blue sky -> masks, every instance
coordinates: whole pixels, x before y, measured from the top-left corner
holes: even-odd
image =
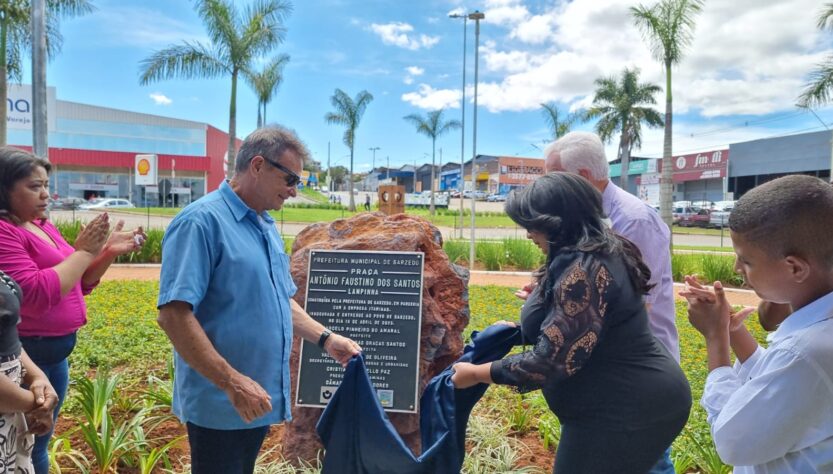
[[[539,0],[488,0],[465,2],[458,0],[295,0],[285,41],[276,52],[291,55],[282,86],[268,108],[267,119],[294,128],[325,167],[329,141],[332,165],[347,165],[349,151],[342,141],[343,128],[324,123],[335,87],[353,96],[362,89],[374,95],[357,133],[355,170],[366,171],[371,167],[371,147],[379,147],[375,164],[382,166],[389,155],[391,166],[430,162],[431,143],[401,117],[445,106],[447,118],[461,118],[463,21],[448,19],[449,12],[479,9],[486,14],[480,37],[480,73],[477,152],[483,154],[538,157],[548,134],[538,103],[555,100],[565,110],[577,110],[591,103],[595,78],[617,74],[625,67],[640,67],[642,80],[664,85],[664,73],[629,20],[627,8],[639,2],[612,0],[543,1]],[[816,0],[710,0],[699,18],[695,40],[682,64],[674,72],[675,121],[674,154],[725,147],[735,142],[825,128],[817,118],[792,106],[810,70],[833,51],[833,32],[820,32],[814,27],[821,3]],[[59,99],[205,122],[227,131],[230,79],[161,81],[144,87],[138,83],[140,61],[156,50],[187,40],[206,41],[205,32],[189,0],[94,0],[96,13],[62,22],[63,52],[49,64],[47,79]],[[238,88],[238,136],[246,136],[256,125],[256,98],[243,81]],[[466,159],[472,152],[472,92],[474,65],[474,26],[468,22]],[[458,130],[437,140],[445,161],[460,161],[461,137]],[[662,156],[662,130],[645,130],[640,156]],[[833,108],[816,111],[823,122],[833,123]],[[664,96],[657,95],[657,108],[664,111]],[[577,124],[576,129],[592,129],[593,123]],[[607,149],[612,158],[615,143]]]

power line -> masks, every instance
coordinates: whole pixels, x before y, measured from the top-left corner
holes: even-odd
[[[757,125],[779,121],[794,118],[802,115],[807,112],[803,110],[787,112],[780,116],[770,117],[754,120],[746,121],[735,125],[707,130],[702,132],[689,134],[691,138],[723,133],[729,131],[745,128],[753,125]]]

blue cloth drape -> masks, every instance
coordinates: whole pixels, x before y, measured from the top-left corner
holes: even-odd
[[[460,472],[465,454],[465,438],[467,422],[472,409],[486,391],[489,385],[481,384],[462,390],[455,389],[451,381],[452,368],[448,367],[428,384],[420,400],[420,425],[423,454],[417,458],[404,443],[392,425],[380,404],[365,367],[363,356],[359,355],[349,363],[340,386],[324,411],[316,428],[326,450],[321,474],[381,474],[385,473],[408,474],[451,474]],[[514,345],[520,343],[520,330],[506,326],[492,326],[481,332],[473,333],[471,342],[457,362],[484,363],[500,359],[508,353]]]

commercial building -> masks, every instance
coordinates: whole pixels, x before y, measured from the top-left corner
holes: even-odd
[[[474,189],[489,193],[506,194],[513,189],[525,186],[544,174],[544,159],[483,155],[478,155],[476,159],[477,171]],[[449,163],[440,173],[441,189],[460,189],[460,166]],[[463,175],[468,178],[465,182],[465,190],[471,189],[472,164],[470,160],[464,163]]]
[[[49,158],[53,166],[51,181],[52,193],[60,197],[115,197],[126,198],[138,205],[158,206],[162,205],[183,206],[217,188],[225,177],[224,159],[228,143],[228,134],[206,123],[171,118],[67,101],[58,100],[55,87],[47,89],[47,105]],[[31,87],[27,85],[10,85],[7,105],[9,110],[7,144],[31,150],[32,136]],[[158,156],[158,180],[156,185],[136,186],[132,175],[136,154],[154,154]]]

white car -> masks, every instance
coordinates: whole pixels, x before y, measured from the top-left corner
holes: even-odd
[[[135,206],[129,201],[125,199],[113,198],[97,198],[86,204],[82,204],[78,209],[87,210],[102,210],[118,208],[134,208]]]

